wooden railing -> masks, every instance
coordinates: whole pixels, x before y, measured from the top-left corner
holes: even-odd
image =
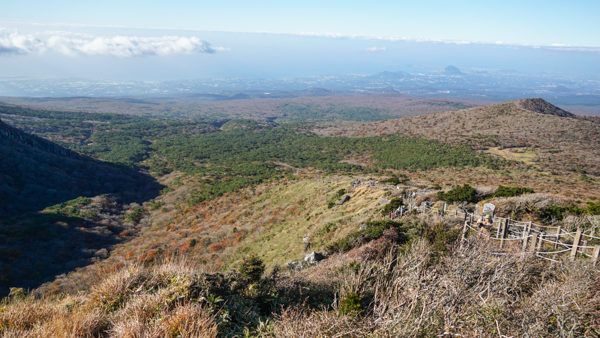
[[[463,234],[462,239],[466,238],[470,232],[474,232],[499,242],[499,248],[503,249],[510,243],[518,243],[521,252],[529,252],[540,258],[552,261],[557,261],[559,256],[568,254],[570,259],[574,260],[579,257],[589,258],[596,265],[600,256],[600,237],[595,236],[591,233],[586,233],[580,228],[573,232],[568,232],[560,226],[550,226],[514,220],[509,218],[495,217],[493,224],[489,227],[477,225],[477,216],[469,212],[461,211],[464,215]]]
[[[593,264],[597,264],[600,259],[600,237],[595,235],[593,229],[586,231],[578,227],[576,231],[568,231],[559,225],[555,226],[542,225],[531,222],[520,221],[501,217],[495,217],[491,225],[481,226],[477,223],[480,216],[457,208],[451,215],[464,218],[461,243],[472,233],[476,233],[498,243],[499,250],[495,254],[524,253],[530,253],[540,258],[555,262],[567,255],[572,260],[579,258],[589,259]],[[422,205],[418,207],[409,205],[400,207],[389,215],[392,219],[410,212],[415,211],[419,213],[432,213],[431,207]],[[445,206],[436,212],[440,217],[448,217],[447,206]],[[507,250],[509,246],[513,250]]]

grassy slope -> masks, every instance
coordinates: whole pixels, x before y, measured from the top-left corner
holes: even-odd
[[[246,255],[254,253],[262,257],[268,267],[284,264],[293,259],[303,258],[302,236],[310,234],[315,249],[319,249],[357,229],[359,224],[370,219],[379,219],[380,198],[395,191],[388,185],[379,185],[374,188],[362,186],[351,192],[352,199],[344,205],[328,208],[327,203],[340,188],[351,188],[352,177],[344,176],[306,174],[298,179],[273,182],[227,194],[211,201],[207,201],[192,207],[182,203],[194,185],[193,178],[183,178],[178,187],[153,202],[161,207],[151,212],[150,218],[151,226],[143,230],[140,236],[130,241],[116,246],[108,259],[76,271],[41,288],[50,292],[84,288],[106,272],[118,270],[124,261],[152,262],[167,257],[182,255],[212,271],[218,271],[235,265]],[[335,224],[331,232],[318,231],[328,224]],[[172,175],[164,184],[172,185],[176,175]]]
[[[71,276],[70,282],[79,287],[89,281],[90,291],[41,299],[27,298],[0,305],[0,334],[24,337],[51,336],[217,336],[241,335],[247,329],[247,333],[263,337],[331,336],[435,336],[443,332],[471,336],[493,336],[498,333],[517,336],[596,336],[600,329],[597,319],[599,274],[597,270],[580,262],[549,263],[532,257],[488,255],[490,249],[475,236],[461,250],[457,246],[440,248],[425,240],[417,240],[382,258],[365,258],[377,240],[344,254],[336,254],[321,264],[298,273],[269,275],[257,284],[249,284],[236,274],[206,275],[204,271],[237,266],[238,252],[257,253],[265,258],[269,265],[295,258],[301,253],[301,236],[309,231],[319,244],[329,242],[351,231],[364,220],[378,217],[379,201],[392,188],[387,186],[361,186],[352,192],[352,199],[342,206],[327,209],[327,202],[339,188],[347,188],[352,181],[351,177],[307,175],[292,181],[275,182],[229,194],[187,209],[173,208],[193,183],[173,176],[168,179],[173,191],[161,197],[167,212],[155,210],[153,217],[169,214],[171,218],[160,219],[137,240],[121,245],[109,259]],[[162,247],[164,254],[199,236],[217,239],[231,238],[233,227],[247,234],[213,256],[205,256],[206,249],[199,243],[185,253],[188,264],[128,265],[125,269],[119,263],[130,248],[144,254],[153,249],[146,246]],[[365,300],[354,306],[365,311],[357,316],[339,310],[352,293]],[[457,219],[443,225],[428,218],[429,227],[440,226],[437,235],[456,228]],[[340,225],[326,236],[316,235],[323,226],[331,221]],[[334,296],[340,306],[331,306]],[[147,247],[130,247],[136,243]]]

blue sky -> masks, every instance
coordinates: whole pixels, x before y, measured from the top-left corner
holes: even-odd
[[[305,0],[301,1],[233,0],[198,1],[182,0],[159,1],[123,0],[0,0],[0,78],[78,78],[112,80],[159,80],[228,77],[271,78],[355,74],[371,74],[383,71],[435,72],[451,64],[468,71],[514,70],[530,74],[558,74],[562,76],[598,79],[600,71],[600,0],[557,0],[449,1],[433,0],[407,1]]]
[[[61,23],[139,27],[247,32],[265,31],[281,33],[301,33],[388,36],[440,40],[458,40],[540,45],[559,44],[581,46],[600,46],[600,0],[515,0],[469,1],[461,0],[447,1],[437,0],[403,1],[310,0],[296,1],[234,0],[200,1],[172,0],[168,1],[114,0],[91,1],[87,0],[70,1],[60,0],[3,0],[0,4],[0,23],[15,22]]]

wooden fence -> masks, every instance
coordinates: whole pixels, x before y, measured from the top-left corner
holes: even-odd
[[[499,250],[494,253],[501,255],[518,252],[532,254],[540,258],[556,262],[562,257],[567,256],[572,260],[579,258],[589,259],[594,264],[598,263],[600,255],[600,237],[596,236],[593,230],[584,231],[580,227],[575,231],[568,231],[560,226],[550,226],[514,220],[509,218],[495,217],[491,225],[483,226],[478,225],[479,216],[457,208],[453,214],[457,217],[464,216],[462,236],[462,242],[470,235],[475,233],[479,236],[483,236],[490,240],[497,241]],[[422,213],[431,213],[431,207],[425,206],[416,207],[404,206],[390,214],[391,219],[411,211]],[[448,216],[445,203],[443,208],[437,210],[439,215],[443,217]]]
[[[489,227],[477,225],[478,217],[471,213],[461,211],[464,215],[462,239],[466,238],[470,233],[474,232],[487,237],[492,240],[498,241],[499,248],[503,249],[509,245],[514,248],[515,244],[521,252],[529,252],[540,258],[556,262],[560,256],[568,255],[570,259],[574,260],[579,257],[590,259],[595,265],[598,261],[600,256],[600,237],[595,236],[592,232],[588,233],[579,228],[573,232],[567,231],[560,226],[549,226],[528,222],[513,220],[509,218],[495,217],[493,224]]]

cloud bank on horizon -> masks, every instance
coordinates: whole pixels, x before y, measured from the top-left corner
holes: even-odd
[[[17,31],[0,30],[0,55],[18,55],[41,54],[53,52],[68,56],[111,56],[123,58],[146,56],[167,56],[171,55],[205,53],[212,54],[224,48],[218,47],[213,47],[210,43],[195,36],[155,36],[151,37],[119,35],[105,36],[96,36],[66,32],[48,32],[23,34]]]
[[[410,73],[440,72],[448,65],[455,65],[468,73],[509,70],[531,74],[550,74],[587,79],[599,79],[600,69],[600,51],[597,47],[551,46],[532,46],[501,43],[416,39],[405,37],[310,33],[237,32],[121,27],[110,27],[87,25],[4,23],[0,23],[0,78],[80,78],[101,80],[150,81],[207,78],[290,78],[355,74],[369,75],[387,71],[402,71]]]

